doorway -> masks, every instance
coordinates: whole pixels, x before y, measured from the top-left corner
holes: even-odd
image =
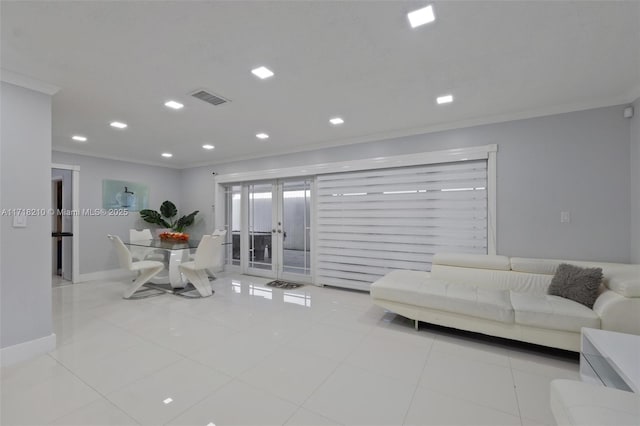
[[[52,202],[51,206],[52,234],[53,241],[52,250],[52,268],[53,286],[69,284],[72,280],[72,260],[71,256],[72,250],[72,242],[70,238],[73,236],[72,230],[71,201],[71,171],[60,169],[52,169]]]
[[[79,210],[77,205],[78,191],[78,180],[79,168],[75,166],[53,165],[51,171],[51,209],[52,264],[51,262],[52,282],[53,287],[70,284],[78,280],[78,252],[77,247]]]
[[[242,196],[245,215],[242,221],[241,232],[242,241],[240,251],[244,253],[243,272],[248,274],[298,282],[311,282],[311,178],[298,178],[297,179],[247,184],[243,186]]]

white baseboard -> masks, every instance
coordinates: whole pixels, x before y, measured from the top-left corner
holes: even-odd
[[[53,333],[48,336],[36,339],[11,346],[0,349],[0,365],[4,367],[13,364],[33,358],[39,355],[45,354],[55,349],[56,345],[56,335]]]
[[[112,269],[114,270],[109,270],[93,272],[91,273],[79,274],[79,277],[73,283],[78,283],[97,280],[118,280],[128,278],[134,276],[131,272],[121,269]]]

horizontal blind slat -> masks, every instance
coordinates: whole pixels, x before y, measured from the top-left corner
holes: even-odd
[[[485,198],[458,200],[444,200],[435,198],[428,200],[393,200],[394,203],[402,203],[404,210],[441,209],[480,209],[487,203]],[[389,211],[389,201],[360,201],[362,202],[328,203],[323,203],[318,205],[319,214],[323,214],[324,211],[338,211],[369,210],[380,210]]]
[[[385,242],[383,241],[373,242],[351,241],[345,240],[340,241],[328,240],[319,241],[317,247],[320,248],[345,249],[371,249],[373,245],[376,250],[406,253],[423,253],[421,254],[433,253],[434,249],[445,244],[450,247],[463,247],[470,248],[485,247],[485,242],[481,240],[472,241],[460,240],[448,240],[442,239],[438,241],[427,243],[421,242],[413,244],[403,242],[399,243]]]
[[[367,257],[348,257],[332,255],[318,255],[319,264],[318,271],[323,270],[322,262],[326,261],[336,263],[343,265],[342,270],[349,270],[348,265],[377,266],[381,265],[380,259],[376,259]],[[431,260],[432,256],[425,256],[424,260],[418,261],[394,260],[386,260],[384,263],[385,267],[396,269],[426,270]]]
[[[355,197],[341,196],[334,196],[318,198],[317,202],[319,206],[327,206],[339,204],[356,203],[378,201],[382,201],[387,203],[392,202],[412,201],[416,202],[436,200],[451,201],[455,202],[475,200],[486,200],[486,190],[477,189],[473,191],[435,191],[415,193],[397,193],[393,194],[371,193],[363,194]]]
[[[420,262],[424,260],[424,253],[416,253],[400,252],[380,250],[366,249],[338,248],[324,247],[317,247],[317,255],[328,255],[343,256],[345,262],[348,262],[350,258],[355,257],[383,260],[396,260]]]
[[[423,226],[435,228],[438,227],[474,228],[482,228],[486,223],[486,216],[478,218],[462,218],[458,219],[452,218],[448,219],[440,217],[408,218],[404,218],[402,221],[403,226],[410,227],[416,227]],[[326,218],[318,219],[318,224],[323,225],[350,225],[380,227],[388,226],[391,221],[387,218],[341,218]]]
[[[476,209],[460,209],[431,208],[427,209],[405,209],[392,212],[385,210],[356,209],[336,211],[326,211],[318,212],[318,220],[337,218],[362,218],[366,219],[375,218],[384,218],[388,220],[392,220],[404,218],[411,219],[420,219],[422,220],[434,218],[453,218],[468,219],[485,218],[487,214]]]
[[[366,274],[372,274],[376,275],[381,276],[393,270],[387,267],[373,266],[369,266],[349,264],[347,270],[354,272],[360,272]],[[344,264],[339,263],[335,262],[325,261],[321,270],[324,273],[328,273],[325,271],[330,271],[334,270],[341,271],[345,268]]]
[[[322,285],[339,287],[344,288],[356,290],[369,291],[370,282],[364,282],[360,281],[343,279],[327,277],[318,277],[318,283]]]
[[[473,229],[469,230],[465,229],[440,228],[436,227],[430,228],[424,227],[420,228],[399,226],[391,225],[386,227],[366,228],[370,232],[363,233],[363,227],[359,226],[327,225],[318,226],[318,231],[319,237],[325,232],[349,234],[353,236],[360,235],[405,235],[454,237],[458,236],[462,238],[468,235],[472,235],[476,238],[486,238],[486,228]]]
[[[369,186],[374,187],[380,185],[390,185],[388,184],[401,185],[407,184],[416,185],[422,185],[426,183],[444,182],[451,181],[472,181],[486,179],[486,171],[482,170],[471,170],[458,173],[433,173],[415,174],[396,176],[381,176],[369,178],[364,178],[352,179],[347,181],[343,180],[338,180],[326,183],[322,188],[346,188],[358,186]]]
[[[463,180],[456,180],[419,183],[387,184],[382,184],[373,186],[361,185],[357,185],[340,188],[331,188],[323,187],[316,192],[321,196],[348,197],[357,197],[371,193],[381,193],[384,195],[392,195],[400,193],[415,193],[419,196],[421,193],[438,191],[443,192],[474,192],[475,188],[485,188],[485,180],[474,180],[467,179]]]
[[[436,164],[417,166],[366,170],[368,171],[345,172],[319,175],[317,178],[318,182],[328,182],[340,180],[346,180],[365,177],[390,176],[412,174],[423,172],[429,172],[433,173],[442,171],[449,172],[463,171],[477,169],[486,170],[486,160],[476,160],[472,161],[463,161],[451,163]]]

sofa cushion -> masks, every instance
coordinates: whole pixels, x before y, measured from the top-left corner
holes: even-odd
[[[381,299],[394,302],[444,311],[503,322],[514,322],[514,313],[510,301],[509,293],[506,291],[487,289],[449,282],[430,278],[428,273],[411,271],[393,271],[371,285],[371,296],[375,299]]]
[[[539,295],[528,293],[523,293],[511,291],[510,294],[511,303],[515,313],[515,322],[519,324],[543,328],[575,332],[580,332],[582,327],[586,327],[599,329],[601,326],[599,317],[594,311],[579,303],[558,296],[548,295]]]
[[[501,270],[510,271],[510,262],[509,258],[505,256],[495,255],[466,254],[456,253],[438,253],[434,255],[432,262],[433,265],[441,265],[471,268],[486,269]]]
[[[402,294],[418,292],[421,287],[428,285],[427,283],[432,281],[429,273],[425,272],[405,270],[395,270],[388,273],[384,276],[373,283],[370,287],[370,294],[372,298],[394,301],[398,301],[398,293]],[[415,302],[409,304],[417,305]]]
[[[456,267],[444,265],[434,265],[431,273],[432,277],[441,280],[460,283],[498,290],[512,290],[522,292],[532,292],[542,294],[546,294],[552,275],[535,274],[509,271],[475,268],[470,268]]]
[[[564,263],[559,265],[548,289],[549,294],[567,298],[573,300],[586,306],[591,309],[598,296],[603,274],[601,268],[584,268]]]
[[[514,311],[510,302],[509,291],[489,289],[462,284],[445,282],[440,281],[437,287],[431,288],[430,295],[431,303],[435,309],[439,309],[461,314],[503,322],[510,323],[514,323]],[[438,298],[442,298],[442,301],[446,302],[444,308],[438,308]]]
[[[537,274],[554,275],[558,266],[563,262],[558,260],[544,259],[511,257],[510,262],[512,271]]]

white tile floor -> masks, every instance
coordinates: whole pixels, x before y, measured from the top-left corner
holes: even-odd
[[[72,284],[72,282],[64,279],[60,276],[56,275],[53,275],[52,278],[52,286],[55,287],[68,285]]]
[[[1,370],[1,425],[223,425],[228,424],[267,425],[403,425],[554,425],[549,408],[549,382],[557,377],[578,379],[577,360],[426,327],[415,333],[412,323],[371,304],[368,294],[309,286],[293,290],[272,289],[263,285],[269,280],[230,274],[214,281],[215,296],[204,299],[189,299],[168,295],[139,300],[122,300],[122,282],[96,282],[53,288],[54,326],[59,345],[53,353]]]

